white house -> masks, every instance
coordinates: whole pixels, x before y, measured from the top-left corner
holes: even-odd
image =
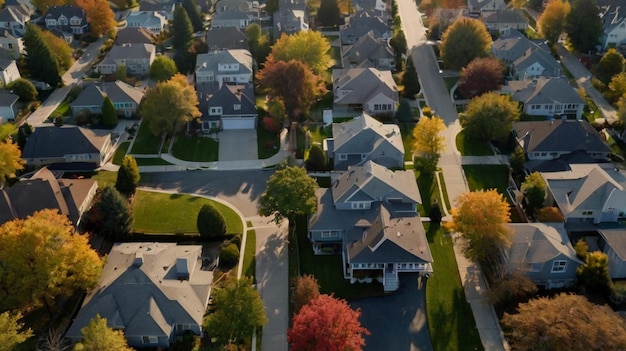
[[[21,76],[15,60],[0,59],[0,79],[1,83],[5,86],[18,79],[22,77]]]
[[[253,69],[253,60],[249,51],[242,49],[237,49],[233,50],[225,50],[201,54],[197,55],[196,61],[195,78],[197,85],[216,85],[221,86],[224,82],[245,84],[252,83]]]
[[[601,15],[603,22],[603,33],[601,40],[602,49],[605,50],[610,47],[615,47],[620,48],[622,52],[626,51],[626,4],[621,0],[599,0],[598,4],[601,10]]]

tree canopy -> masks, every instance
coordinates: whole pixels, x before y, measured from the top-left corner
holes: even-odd
[[[140,179],[140,175],[137,163],[134,157],[130,155],[126,155],[123,160],[118,171],[116,180],[115,187],[120,193],[128,197],[134,195]]]
[[[266,190],[261,196],[259,203],[259,214],[263,216],[274,216],[274,221],[279,222],[284,218],[292,219],[296,215],[310,215],[316,213],[317,209],[317,199],[315,193],[317,186],[316,181],[307,174],[305,169],[295,166],[278,170],[268,179]]]
[[[98,211],[98,215],[101,216],[100,221],[101,226],[100,233],[106,237],[117,240],[121,240],[127,238],[132,232],[133,220],[134,220],[131,208],[126,198],[116,190],[110,183],[103,191],[99,201],[96,205]]]
[[[150,67],[150,78],[157,82],[166,81],[172,78],[178,71],[174,60],[164,55],[161,55],[156,57]]]
[[[204,28],[204,22],[201,14],[197,4],[195,0],[183,0],[182,5],[185,10],[186,11],[192,25],[193,31],[196,32],[202,31]]]
[[[32,336],[33,334],[30,328],[24,328],[24,324],[20,320],[22,317],[21,313],[12,313],[7,311],[0,314],[0,351],[11,351],[16,350],[18,345],[22,343]]]
[[[443,34],[440,52],[446,68],[455,70],[459,70],[464,67],[475,58],[486,56],[489,49],[492,43],[492,40],[484,24],[479,20],[463,17],[454,22]]]
[[[102,109],[102,122],[105,127],[111,128],[115,127],[118,123],[118,117],[113,103],[109,97],[105,96],[103,100]]]
[[[550,0],[539,18],[537,22],[539,33],[549,42],[551,46],[557,44],[559,38],[564,29],[567,17],[571,9],[569,1],[557,0]]]
[[[423,115],[413,130],[413,139],[412,152],[414,156],[418,158],[422,170],[428,173],[432,173],[436,170],[438,161],[440,157],[440,153],[445,149],[445,139],[441,134],[445,129],[445,125],[442,119],[436,115],[431,118],[424,116]]]
[[[67,0],[32,0],[33,5],[44,15],[46,15],[49,9],[50,8],[54,6],[60,6],[66,4]]]
[[[25,34],[23,40],[25,48],[27,52],[26,59],[26,65],[31,76],[48,84],[53,87],[58,85],[61,81],[60,71],[58,62],[50,47],[46,42],[41,29],[37,25],[29,23],[26,26]]]
[[[183,52],[189,49],[193,42],[193,29],[191,21],[187,13],[183,7],[177,6],[174,12],[173,18],[172,31],[173,37],[172,44],[175,49]]]
[[[264,34],[260,25],[256,23],[252,23],[246,28],[245,32],[248,42],[252,56],[254,57],[259,65],[262,65],[271,51],[270,40],[267,34]]]
[[[306,167],[308,171],[315,172],[320,171],[324,171],[328,170],[327,163],[327,158],[325,153],[321,145],[317,143],[313,143],[309,149],[308,156],[306,160]]]
[[[117,23],[113,12],[108,1],[106,0],[75,0],[76,5],[84,10],[88,21],[91,34],[96,37],[100,37],[115,29]]]
[[[293,60],[299,61],[308,66],[314,74],[319,75],[326,71],[330,63],[330,57],[328,53],[330,49],[330,44],[327,38],[322,35],[320,31],[301,31],[292,35],[283,34],[274,44],[271,48],[271,54],[274,60],[287,62]]]
[[[577,268],[577,273],[579,284],[587,288],[592,291],[604,294],[609,292],[611,287],[612,282],[609,274],[608,265],[608,256],[604,253],[600,251],[596,251],[592,252],[587,252],[584,259],[584,263]]]
[[[337,0],[321,0],[320,6],[317,12],[317,17],[322,26],[326,26],[331,27],[340,25],[342,22],[341,14]]]
[[[294,306],[294,313],[298,313],[302,306],[306,305],[312,300],[316,298],[320,295],[319,291],[320,287],[317,280],[314,276],[309,274],[305,274],[296,278],[293,287],[292,299]]]
[[[7,180],[16,176],[16,173],[24,168],[25,161],[21,157],[21,152],[17,144],[14,143],[7,139],[3,141],[0,140],[0,188]]]
[[[217,210],[213,205],[209,204],[204,204],[201,208],[198,214],[197,219],[197,228],[199,233],[201,237],[208,238],[219,238],[225,235],[227,230],[226,221],[222,213]]]
[[[38,95],[38,92],[33,84],[28,80],[24,78],[19,78],[9,84],[8,88],[14,92],[17,95],[25,102],[28,102],[36,100]]]
[[[605,84],[609,84],[613,78],[615,76],[623,72],[625,60],[623,56],[614,48],[610,48],[602,57],[598,64],[596,70],[596,74],[598,78]]]
[[[420,86],[415,66],[412,57],[408,56],[406,62],[405,68],[402,74],[401,79],[401,83],[404,87],[403,94],[404,97],[414,100],[416,95],[420,92]]]
[[[511,100],[509,96],[501,95],[494,92],[490,92],[474,98],[470,101],[465,112],[459,115],[460,124],[464,129],[467,136],[476,139],[486,141],[496,140],[499,141],[506,141],[509,137],[512,126],[512,122],[519,120],[520,113],[517,102]]]
[[[527,176],[521,186],[521,190],[525,197],[527,202],[528,210],[529,214],[534,214],[537,209],[542,208],[545,200],[547,186],[544,180],[539,172],[533,172]]]
[[[134,350],[128,346],[128,345],[123,331],[110,328],[107,324],[107,318],[102,318],[99,314],[90,320],[88,325],[81,329],[83,339],[75,345],[74,351],[98,351],[109,350],[130,351]]]
[[[565,30],[568,35],[569,41],[576,51],[583,53],[587,53],[590,51],[595,51],[596,47],[600,40],[603,30],[603,23],[600,14],[600,9],[596,0],[573,0],[571,10],[566,18]]]
[[[291,328],[286,331],[291,350],[298,351],[335,350],[360,351],[365,344],[363,336],[371,334],[359,323],[360,310],[352,310],[345,300],[339,299],[323,294],[313,299],[307,304],[301,307],[298,313],[294,315]]]
[[[485,58],[477,58],[473,60],[465,67],[461,71],[458,87],[463,96],[468,99],[481,95],[487,92],[499,90],[504,76],[505,68],[502,62],[496,58],[490,57]]]
[[[43,29],[42,33],[43,39],[48,46],[60,69],[66,70],[70,68],[74,63],[73,54],[73,50],[69,44],[64,40],[62,38],[58,37],[51,32]]]

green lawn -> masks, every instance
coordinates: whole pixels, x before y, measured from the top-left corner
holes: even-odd
[[[508,165],[464,165],[463,167],[470,191],[474,191],[482,189],[486,190],[495,188],[500,194],[506,194],[506,189],[508,185]]]
[[[493,152],[488,142],[467,138],[464,131],[462,131],[457,134],[456,141],[456,145],[461,155],[466,156],[480,156],[493,155]]]
[[[456,85],[459,79],[459,77],[444,77],[444,82],[446,86],[447,92],[449,92],[452,88],[455,84]]]
[[[54,117],[65,116],[70,116],[71,112],[70,106],[70,102],[66,99],[52,112],[50,116],[54,118]]]
[[[404,124],[400,124],[400,129],[405,153],[404,160],[407,161],[413,161],[412,156],[412,151],[414,140],[412,133],[415,126],[412,122],[411,124],[406,124],[402,123]]]
[[[258,158],[261,159],[265,159],[269,158],[273,156],[279,151],[280,145],[280,135],[275,133],[270,132],[263,127],[257,127],[257,136]]]
[[[332,127],[329,126],[325,127],[315,126],[311,126],[313,127],[307,127],[308,132],[310,139],[309,138],[310,143],[317,143],[322,144],[324,139],[332,137]]]
[[[256,263],[255,259],[256,249],[256,233],[254,229],[247,230],[246,245],[244,249],[244,253],[242,273],[243,276],[248,276],[253,277],[253,282],[255,282],[255,277]]]
[[[105,171],[99,171],[90,179],[96,180],[98,183],[98,187],[99,189],[103,189],[109,184],[115,184],[117,177],[117,172]]]
[[[121,165],[130,145],[130,142],[122,142],[118,147],[113,157],[112,163],[116,165]]]
[[[333,95],[332,91],[327,92],[322,98],[311,107],[309,114],[309,118],[317,122],[322,122],[323,118],[323,110],[328,109],[332,109],[333,103]]]
[[[153,135],[149,130],[147,123],[141,123],[131,150],[131,154],[158,154],[160,145],[161,138]]]
[[[181,135],[177,135],[172,150],[172,156],[185,161],[202,162],[213,162],[218,160],[219,150],[219,143],[215,140],[211,138],[205,137]]]
[[[239,216],[230,208],[225,205],[209,199],[189,195],[175,194],[169,194],[139,190],[136,194],[133,207],[135,221],[133,227],[134,232],[157,233],[197,233],[196,222],[197,215],[202,205],[209,203],[216,207],[222,214],[226,220],[227,226],[227,234],[238,234],[243,232],[243,224]]]

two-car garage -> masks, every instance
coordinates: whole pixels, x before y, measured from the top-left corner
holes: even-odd
[[[257,120],[256,116],[251,116],[249,117],[236,117],[226,118],[222,117],[221,121],[223,130],[229,130],[252,129],[256,129]]]

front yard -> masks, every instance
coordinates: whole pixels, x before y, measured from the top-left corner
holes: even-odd
[[[493,151],[490,146],[488,142],[475,140],[467,137],[464,130],[463,130],[457,134],[456,139],[456,145],[461,155],[466,156],[488,156],[493,155]]]
[[[202,162],[213,162],[218,160],[219,150],[219,142],[210,137],[206,137],[182,135],[177,135],[172,148],[172,156],[185,161]]]

